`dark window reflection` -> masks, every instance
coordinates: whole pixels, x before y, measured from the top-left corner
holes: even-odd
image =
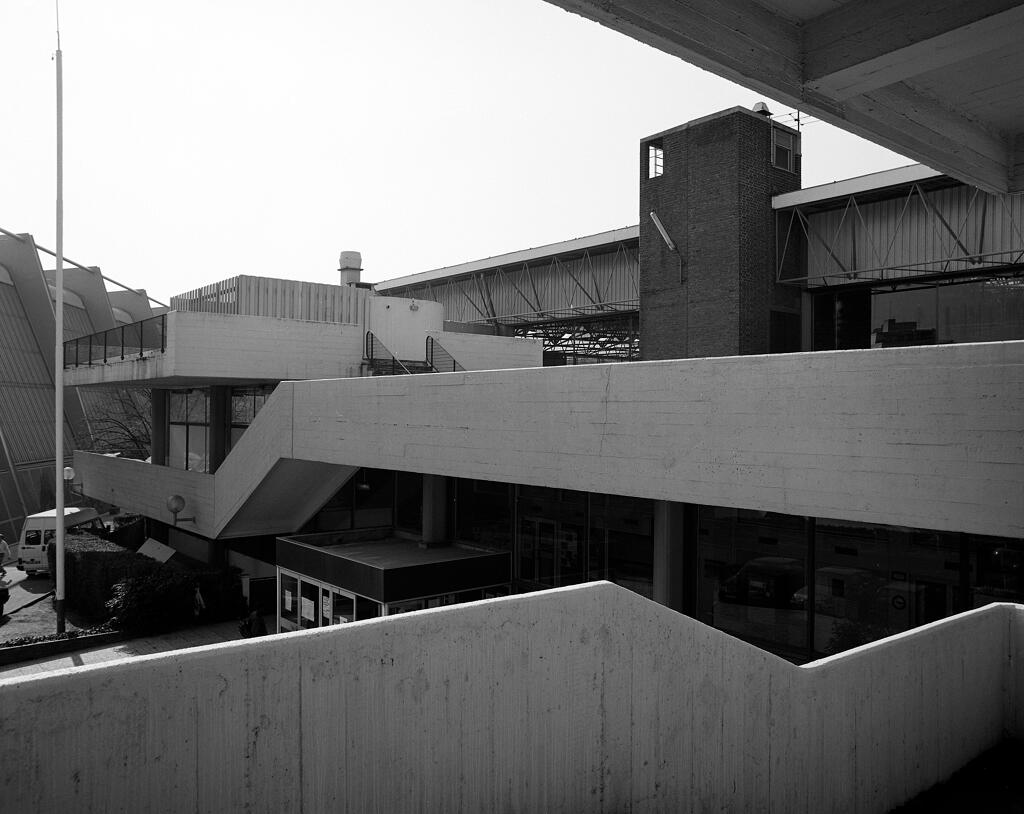
[[[653,543],[652,532],[653,502],[648,500],[524,486],[519,488],[517,508],[516,569],[522,587],[536,586],[553,587],[607,578],[648,598],[653,596]]]
[[[804,518],[762,512],[702,506],[699,512],[700,562],[699,618],[706,623],[737,636],[794,650],[806,649],[807,635],[805,561],[807,542]]]
[[[814,650],[822,654],[836,653],[954,614],[960,607],[960,539],[956,534],[839,520],[818,520],[816,528]]]
[[[460,479],[455,482],[455,535],[458,540],[476,543],[504,550],[512,550],[512,513],[511,486],[501,483]]]
[[[396,527],[419,534],[422,529],[423,475],[417,473],[397,472],[396,477],[396,490],[395,523]]]
[[[1024,540],[976,535],[966,535],[969,549],[973,550],[976,566],[976,574],[972,594],[972,607],[979,607],[992,602],[1003,602],[1024,603]]]

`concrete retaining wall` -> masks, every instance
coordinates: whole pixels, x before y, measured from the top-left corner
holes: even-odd
[[[1020,606],[989,606],[801,669],[606,582],[300,633],[200,648],[0,683],[0,778],[9,810],[459,812],[754,810],[789,812],[884,811],[935,783],[1001,738],[1011,688],[1010,635],[1020,638]]]

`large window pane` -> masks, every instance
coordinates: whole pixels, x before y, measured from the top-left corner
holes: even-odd
[[[201,426],[189,425],[187,435],[188,451],[186,468],[192,471],[201,472],[208,472],[208,448],[207,427]]]
[[[456,538],[462,541],[479,543],[504,550],[510,550],[512,546],[512,512],[511,487],[506,484],[463,479],[455,481]]]
[[[318,627],[320,599],[320,588],[318,584],[303,579],[301,580],[299,610],[299,625],[303,628],[313,628]]]
[[[418,533],[422,531],[423,475],[416,473],[397,472],[396,477],[396,492],[395,523],[396,527]]]
[[[532,487],[521,487],[519,496],[518,553],[518,578],[527,582],[552,587],[577,583],[587,580],[586,533],[587,493]]]
[[[298,610],[299,606],[298,587],[298,578],[282,573],[280,577],[281,593],[279,599],[279,616],[283,630],[295,630],[298,626]]]
[[[816,532],[814,648],[818,653],[836,653],[950,615],[960,608],[960,546],[958,535],[931,531],[848,521],[818,519]]]
[[[591,496],[590,535],[588,558],[591,579],[608,579],[649,598],[653,598],[653,501],[642,499],[596,494]]]
[[[807,535],[804,518],[763,512],[701,506],[699,514],[699,561],[700,577],[698,617],[706,623],[737,636],[783,649],[805,651],[807,641],[806,572]]]
[[[976,563],[971,603],[972,607],[979,607],[992,602],[1003,602],[1024,603],[1024,540],[976,535],[966,535],[968,545],[972,551]]]
[[[872,293],[872,347],[898,347],[935,344],[937,340],[937,301],[935,288],[930,286],[926,288],[911,288],[894,291],[877,291]]]
[[[1024,339],[1024,279],[1003,277],[941,286],[937,289],[939,342],[976,342]]]
[[[168,466],[181,469],[187,468],[187,425],[170,424],[169,428],[168,437]]]

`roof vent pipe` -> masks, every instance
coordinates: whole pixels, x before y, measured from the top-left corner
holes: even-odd
[[[361,254],[356,251],[342,251],[339,256],[339,263],[340,285],[355,285],[359,283],[361,279]]]

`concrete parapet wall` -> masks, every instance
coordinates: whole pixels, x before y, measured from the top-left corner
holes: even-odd
[[[70,369],[66,373],[69,384],[79,386],[97,385],[142,384],[155,380],[270,381],[358,376],[363,354],[363,329],[358,325],[317,322],[280,318],[183,311],[172,311],[167,314],[165,352],[147,352],[146,357]]]
[[[490,336],[475,334],[445,331],[431,333],[435,340],[467,370],[490,370],[532,367],[541,367],[543,363],[543,340],[519,337]]]
[[[1024,342],[997,343],[723,358],[294,383],[293,458],[650,498],[942,530],[1024,537]]]
[[[121,507],[126,511],[136,513],[168,523],[172,522],[173,516],[166,507],[167,498],[175,494],[182,496],[187,504],[182,516],[195,517],[194,521],[180,523],[184,529],[203,532],[214,525],[214,475],[189,471],[106,455],[76,451],[74,457],[74,466],[76,474],[89,496]]]
[[[1021,606],[991,605],[801,669],[609,583],[600,583],[281,636],[213,646],[0,682],[0,777],[9,810],[464,812],[754,810],[795,812],[886,811],[943,778],[1003,736],[1003,696],[1010,684],[1009,635],[1020,635]]]

